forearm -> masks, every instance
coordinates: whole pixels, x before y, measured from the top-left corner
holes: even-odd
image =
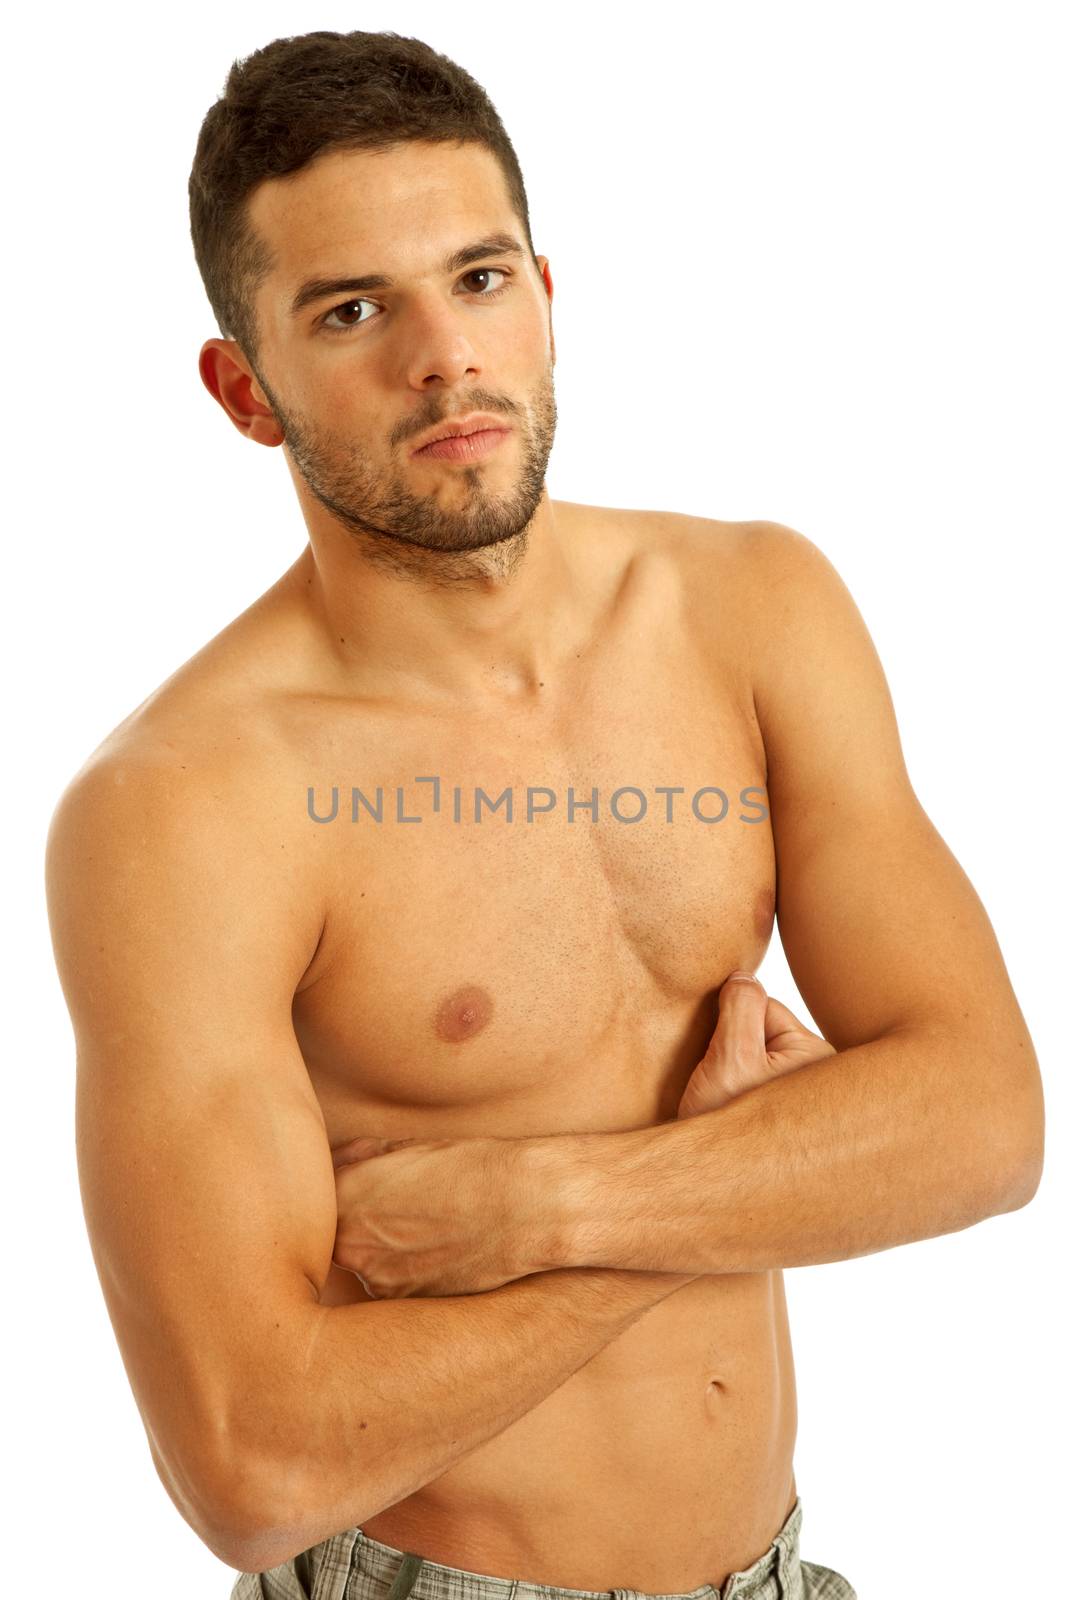
[[[248,1485],[231,1546],[244,1570],[264,1570],[405,1498],[532,1409],[642,1315],[696,1276],[609,1270],[551,1270],[476,1295],[375,1301],[339,1306],[310,1305],[294,1331],[292,1358],[270,1395],[259,1395],[255,1439],[245,1442],[246,1459],[235,1464],[234,1475]]]
[[[946,1038],[903,1030],[819,1061],[739,1095],[720,1109],[678,1121],[618,1134],[573,1135],[530,1141],[528,1157],[545,1194],[555,1197],[556,1211],[544,1235],[560,1241],[559,1264],[707,1273],[748,1272],[842,1260],[958,1229],[1028,1202],[1041,1167],[1032,1154],[1041,1117],[1039,1080],[982,1065]]]

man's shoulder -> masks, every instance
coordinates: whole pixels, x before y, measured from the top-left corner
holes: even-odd
[[[176,669],[100,740],[71,776],[58,797],[50,826],[77,816],[79,829],[136,831],[141,816],[144,830],[162,838],[168,827],[201,836],[214,833],[220,842],[227,836],[227,819],[244,818],[243,827],[254,832],[254,820],[284,766],[286,752],[277,709],[277,695],[256,663],[270,652],[257,647],[254,630],[243,613]]]
[[[761,519],[728,521],[693,515],[657,512],[647,514],[648,538],[659,546],[675,565],[691,604],[724,632],[732,634],[734,625],[740,625],[751,648],[783,613],[801,604],[812,610],[811,627],[818,628],[821,595],[842,582],[826,556],[811,539],[784,523]]]
[[[664,509],[612,507],[556,501],[576,521],[576,531],[592,543],[613,550],[623,564],[642,559],[654,567],[670,570],[687,583],[713,577],[720,582],[739,566],[752,540],[752,530],[774,525],[758,523],[731,521]]]
[[[649,538],[688,566],[710,571],[713,563],[717,572],[728,570],[740,573],[754,573],[782,558],[802,557],[805,550],[816,550],[813,542],[786,524],[764,519],[728,520],[678,512],[651,511],[640,513]]]
[[[67,963],[92,967],[94,961],[128,964],[131,973],[151,971],[162,996],[195,966],[207,993],[216,975],[212,962],[239,961],[255,951],[263,981],[278,982],[282,998],[294,992],[315,953],[323,928],[319,877],[309,871],[298,805],[279,782],[269,739],[249,720],[227,726],[218,705],[171,691],[130,717],[93,752],[59,795],[48,824],[44,856],[49,917],[57,950],[65,950]],[[99,1019],[88,996],[82,1013],[90,1029]],[[247,982],[259,981],[247,966]]]
[[[256,833],[254,802],[259,789],[256,781],[271,769],[260,739],[239,727],[227,730],[220,716],[179,711],[180,701],[166,697],[151,714],[140,708],[101,741],[67,782],[56,800],[48,828],[49,842],[64,834],[76,839],[84,850],[98,849],[106,842],[108,850],[149,845],[163,855],[172,845],[177,855],[202,849],[239,850],[241,841]]]
[[[297,783],[286,784],[285,750],[265,718],[247,714],[247,705],[221,700],[204,689],[168,684],[107,736],[65,785],[54,805],[46,833],[45,868],[54,915],[61,918],[75,883],[96,895],[102,924],[113,931],[123,917],[135,928],[143,918],[158,922],[162,907],[181,903],[189,916],[255,915],[277,928],[298,976],[302,972],[321,932],[317,880],[308,875]]]
[[[703,593],[710,582],[717,586],[756,578],[778,564],[801,558],[805,548],[815,550],[810,540],[784,524],[762,519],[731,520],[667,510],[619,510],[612,508],[584,507],[589,515],[616,525],[621,536],[630,538],[636,549],[660,556],[675,567],[685,579]]]
[[[69,780],[68,788],[84,791],[99,786],[168,785],[197,796],[204,785],[233,785],[250,775],[264,744],[260,718],[249,714],[251,700],[221,691],[221,685],[208,674],[185,679],[181,669],[158,687],[100,741]]]
[[[769,588],[777,588],[803,565],[805,549],[815,551],[809,540],[785,525],[767,520],[729,520],[679,512],[658,510],[636,513],[640,547],[654,556],[671,577],[697,627],[731,648],[739,642],[750,644],[759,625],[759,613]]]
[[[290,699],[304,687],[300,666],[307,653],[298,627],[286,607],[264,607],[261,598],[202,646],[104,737],[60,792],[48,824],[45,856],[50,906],[58,927],[74,903],[96,902],[114,940],[123,917],[133,932],[144,927],[146,939],[162,937],[160,930],[240,924],[251,940],[253,927],[271,932],[273,953],[296,982],[306,968],[322,932],[321,881],[308,859],[308,841],[321,835],[304,824],[301,759]]]
[[[263,760],[277,763],[279,752],[279,711],[290,679],[290,658],[299,652],[291,608],[285,604],[281,579],[192,653],[106,734],[71,779],[72,784],[106,770],[112,773],[161,771],[232,783],[257,777]]]

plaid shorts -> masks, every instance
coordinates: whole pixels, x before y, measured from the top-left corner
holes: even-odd
[[[258,1574],[241,1573],[231,1592],[230,1600],[857,1600],[856,1592],[847,1580],[832,1569],[799,1558],[799,1542],[802,1514],[799,1498],[769,1549],[745,1570],[730,1575],[721,1591],[707,1583],[679,1597],[652,1596],[627,1588],[592,1591],[551,1586],[481,1574],[441,1564],[375,1541],[356,1528],[337,1534],[279,1566]]]

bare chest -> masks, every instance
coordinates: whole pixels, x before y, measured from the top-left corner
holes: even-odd
[[[742,687],[688,621],[675,589],[649,578],[569,676],[548,712],[449,717],[368,715],[324,727],[308,767],[306,828],[328,886],[326,927],[318,956],[294,1002],[294,1024],[334,1145],[358,1133],[417,1137],[602,1131],[668,1120],[714,1025],[716,991],[733,967],[758,963],[769,939],[774,907],[774,859],[761,742]]]

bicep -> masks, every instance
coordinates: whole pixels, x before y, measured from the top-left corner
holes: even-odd
[[[270,861],[268,844],[239,831],[206,796],[179,798],[155,774],[103,766],[68,789],[52,821],[47,860],[49,910],[59,972],[71,1014],[77,1049],[76,1128],[78,1169],[88,1234],[116,1338],[164,1483],[199,1532],[217,1516],[217,1486],[227,1470],[239,1470],[257,1393],[292,1353],[289,1346],[329,1269],[336,1226],[335,1186],[327,1133],[291,1024],[291,998],[307,959],[307,937],[295,887]]]
[[[827,558],[802,536],[775,523],[753,526],[753,589],[758,647],[753,656],[754,698],[768,761],[768,792],[778,872],[778,924],[790,969],[818,1028],[840,1050],[909,1026],[981,1038],[983,1047],[1016,1049],[1027,1036],[990,921],[970,881],[922,807],[908,776],[889,688],[873,642],[853,598]]]

